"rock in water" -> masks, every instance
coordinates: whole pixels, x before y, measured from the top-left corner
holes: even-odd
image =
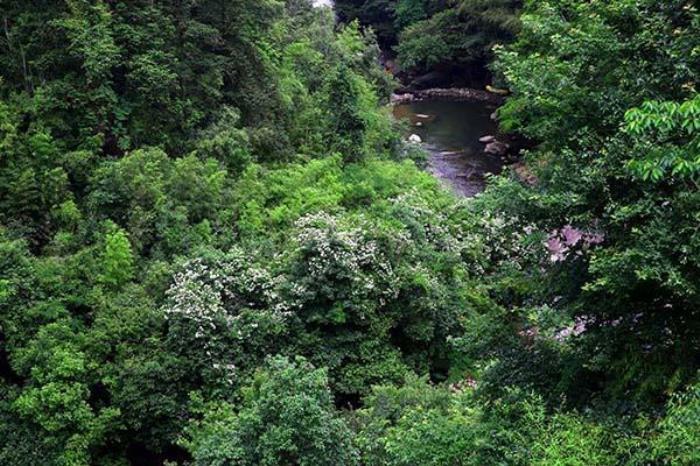
[[[501,89],[493,87],[494,86],[487,85],[486,88],[487,91],[497,95],[504,96],[509,95],[510,91],[506,89]]]
[[[414,144],[420,144],[422,141],[421,137],[419,135],[415,134],[411,134],[408,139],[408,141]]]
[[[398,104],[415,101],[415,97],[412,93],[396,94],[395,93],[391,95],[390,102],[394,104]]]
[[[486,144],[488,144],[493,142],[496,140],[495,136],[489,135],[485,136],[484,136],[479,139],[479,142]]]
[[[488,144],[485,148],[485,152],[492,155],[499,156],[505,156],[509,148],[508,144],[503,143],[499,141],[495,141]]]

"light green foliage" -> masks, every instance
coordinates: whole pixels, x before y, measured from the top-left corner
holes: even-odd
[[[403,387],[377,386],[366,400],[366,407],[357,412],[358,433],[357,441],[362,453],[365,464],[400,465],[424,464],[437,465],[451,464],[460,465],[507,464],[513,465],[530,464],[534,454],[533,443],[539,436],[546,422],[546,416],[542,402],[536,397],[514,390],[488,406],[480,402],[468,380],[448,386],[432,386],[424,380],[409,377]]]
[[[641,108],[629,110],[626,114],[627,131],[640,142],[635,148],[643,153],[629,163],[629,167],[645,180],[659,181],[669,175],[684,178],[696,178],[700,168],[700,98],[696,95],[693,99],[680,103],[646,101]],[[665,144],[665,141],[682,140],[682,144]]]
[[[106,430],[112,420],[119,415],[118,409],[109,407],[97,412],[88,403],[89,390],[88,385],[90,379],[89,372],[96,368],[81,348],[81,337],[70,328],[70,322],[63,321],[44,326],[26,348],[18,352],[13,365],[20,374],[30,374],[31,384],[13,401],[12,408],[20,417],[30,419],[47,432],[46,442],[55,443],[60,449],[55,464],[76,465],[90,464],[90,449],[96,444],[103,441]]]
[[[204,419],[189,426],[190,437],[182,443],[192,452],[194,465],[213,465],[236,464],[243,466],[273,466],[291,464],[303,466],[330,465],[343,466],[357,464],[357,455],[351,444],[350,430],[334,410],[325,371],[314,367],[303,359],[298,357],[294,362],[277,357],[269,360],[243,391],[243,399],[237,411],[226,405],[215,406],[204,412]]]
[[[134,259],[130,243],[127,236],[124,231],[112,223],[106,226],[107,231],[104,240],[104,247],[101,260],[102,264],[102,272],[98,280],[100,282],[111,288],[117,288],[122,286],[128,281],[133,278],[134,272]]]
[[[583,466],[593,464],[607,465],[620,464],[610,448],[615,441],[610,431],[606,427],[587,420],[574,413],[572,414],[557,414],[549,421],[550,423],[532,445],[533,457],[532,464],[540,466],[550,465],[565,466]]]
[[[192,246],[192,242],[206,243],[210,236],[208,224],[218,225],[225,220],[225,201],[229,195],[227,173],[215,159],[200,160],[194,154],[175,160],[169,159],[163,151],[155,149],[136,150],[118,161],[104,163],[95,173],[88,202],[90,210],[97,217],[106,216],[124,225],[136,250],[141,251],[155,246],[163,255]]]
[[[683,393],[677,394],[669,402],[667,407],[668,411],[665,417],[659,424],[658,431],[651,443],[652,457],[663,464],[680,465],[689,465],[698,463],[700,459],[700,453],[697,446],[700,441],[700,395],[697,384],[691,386]]]
[[[446,389],[429,387],[424,380],[408,380],[406,386],[399,388],[387,386],[375,387],[372,394],[366,399],[366,407],[358,413],[361,428],[357,440],[363,454],[363,459],[366,464],[406,465],[411,464],[460,464],[466,453],[472,449],[473,438],[468,431],[470,426],[478,414],[471,409],[463,409],[460,402],[461,396],[455,396]]]

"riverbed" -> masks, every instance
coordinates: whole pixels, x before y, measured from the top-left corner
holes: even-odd
[[[485,177],[489,174],[499,174],[504,164],[499,157],[484,153],[484,146],[478,139],[486,135],[493,135],[497,133],[497,124],[491,119],[491,115],[496,109],[496,105],[484,102],[437,100],[424,100],[395,105],[393,110],[395,118],[407,120],[410,125],[409,134],[417,134],[423,141],[422,145],[430,154],[428,168],[438,178],[460,195],[471,197],[484,190],[486,183]]]

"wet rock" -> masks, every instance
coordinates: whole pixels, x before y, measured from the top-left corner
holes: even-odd
[[[493,87],[494,86],[487,85],[486,88],[487,91],[497,95],[504,96],[509,95],[510,91],[506,89],[501,89]]]
[[[423,126],[423,122],[419,121],[418,120],[415,124],[416,127],[421,127]]]
[[[414,95],[410,93],[402,93],[396,94],[396,93],[391,95],[390,99],[391,103],[395,104],[399,104],[403,103],[412,102],[416,99]]]
[[[498,115],[496,111],[494,112],[490,115],[490,119],[494,121],[497,121],[498,119]]]
[[[424,100],[433,99],[456,101],[465,101],[486,102],[498,105],[503,103],[503,97],[496,94],[490,93],[484,90],[467,88],[431,88],[419,90],[405,88],[401,88],[391,95],[390,101],[394,104],[398,104]]]
[[[422,141],[421,137],[419,135],[415,134],[411,134],[408,139],[409,142],[415,144],[420,144]]]
[[[496,140],[495,136],[491,135],[486,135],[488,136],[484,136],[479,139],[479,142],[486,144],[488,144],[493,142]]]
[[[432,117],[430,115],[424,114],[416,114],[415,117],[421,119],[431,119]]]
[[[417,99],[441,99],[457,101],[477,101],[488,102],[496,104],[501,104],[503,100],[502,97],[482,90],[467,88],[433,88],[417,91],[414,94]]]
[[[488,144],[485,148],[485,152],[489,154],[501,157],[506,155],[509,149],[509,145],[505,143],[499,141],[495,141]]]

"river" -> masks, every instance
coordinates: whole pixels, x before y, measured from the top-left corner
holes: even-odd
[[[497,125],[490,117],[497,107],[493,104],[470,101],[425,100],[395,105],[393,111],[396,118],[408,120],[411,124],[410,133],[419,135],[423,142],[423,146],[429,153],[429,170],[457,193],[463,196],[472,197],[485,189],[485,175],[489,173],[497,174],[501,171],[503,163],[499,157],[484,153],[484,145],[478,141],[481,136],[497,134]]]
[[[395,105],[393,109],[396,118],[409,120],[411,126],[410,133],[419,135],[423,142],[423,146],[430,154],[428,166],[430,171],[458,194],[467,197],[472,197],[485,189],[485,175],[489,173],[498,174],[504,165],[499,157],[484,153],[484,146],[478,139],[485,135],[493,135],[497,133],[497,125],[490,117],[497,107],[493,104],[477,101],[455,101],[430,99]],[[311,0],[315,7],[333,7],[333,0]]]

